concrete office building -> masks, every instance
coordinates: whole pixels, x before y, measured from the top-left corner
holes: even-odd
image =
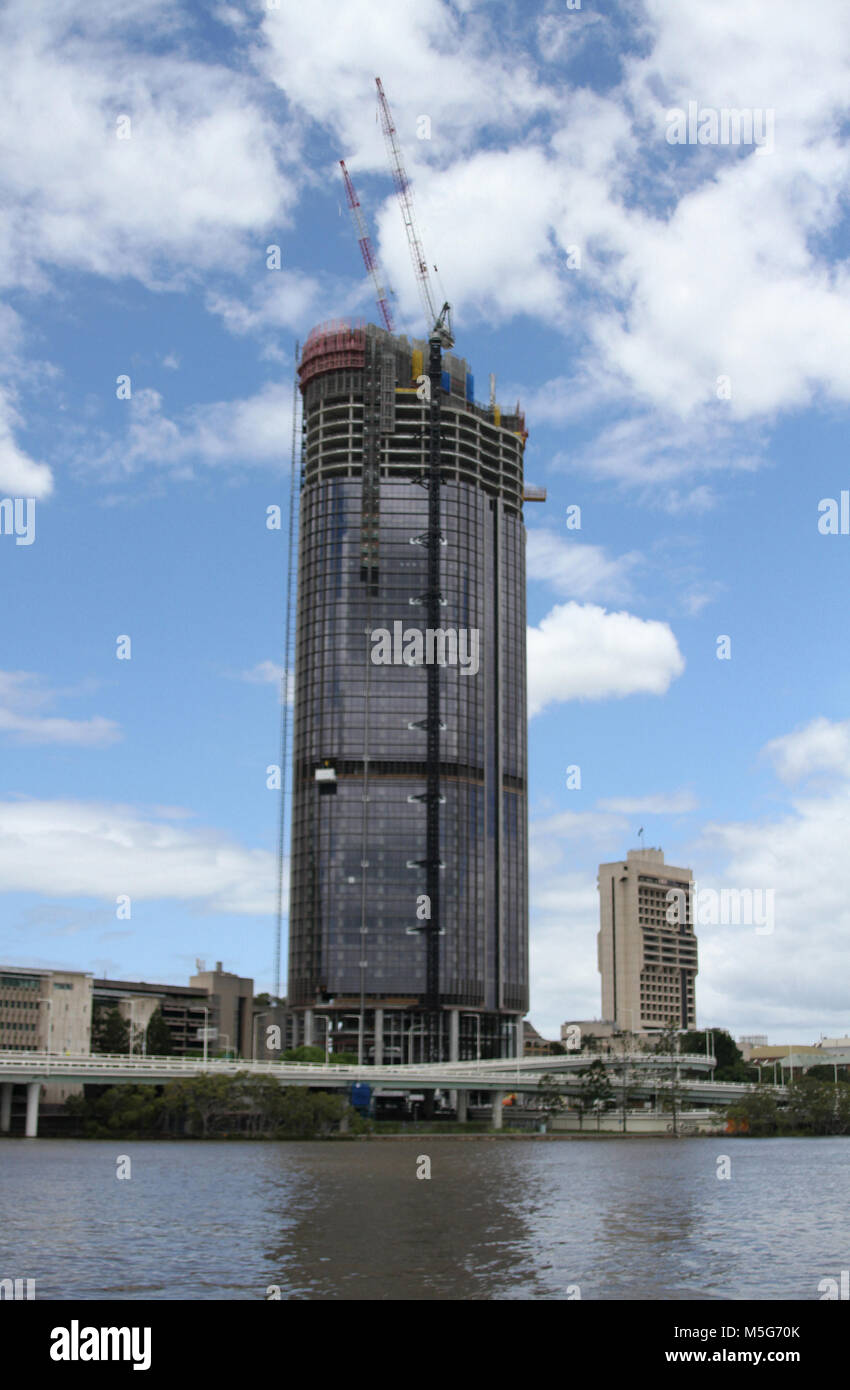
[[[692,870],[665,864],[662,849],[630,850],[624,860],[599,865],[600,929],[598,936],[598,966],[602,979],[602,1015],[622,1028],[636,1033],[661,1030],[672,1024],[679,1029],[696,1028],[695,979],[698,971],[696,938],[693,928],[691,906]]]
[[[224,964],[218,960],[214,971],[199,970],[190,980],[190,985],[205,991],[209,997],[209,1027],[215,1030],[215,1039],[217,1047],[231,1048],[239,1057],[248,1058],[252,1056],[253,993],[254,987],[253,979],[222,970]]]
[[[364,1061],[399,1060],[509,1055],[521,1049],[521,1020],[528,1008],[525,553],[522,415],[476,404],[467,363],[447,353],[443,358],[440,441],[440,572],[442,660],[416,651],[416,633],[424,640],[427,575],[429,408],[416,389],[427,367],[427,347],[374,327],[331,324],[312,331],[299,364],[303,420],[293,754],[293,794],[288,999],[300,1022],[298,1043],[323,1044],[327,1018],[337,1048],[356,1051],[362,1025]],[[426,946],[422,930],[426,875],[426,669],[440,664],[439,1005],[436,1015],[426,1011]]]
[[[14,1052],[43,1051],[84,1055],[90,1052],[92,1004],[92,975],[83,972],[1,966],[0,971],[0,1050]],[[81,1087],[73,1083],[51,1084],[43,1088],[42,1096],[46,1104],[61,1104],[70,1095],[79,1093]],[[11,1103],[11,1088],[6,1103]]]
[[[171,1035],[171,1054],[178,1057],[197,1054],[203,1047],[201,1032],[209,1015],[209,995],[203,988],[124,980],[95,979],[93,983],[94,1007],[105,1009],[116,1008],[131,1028],[134,1050],[140,1053],[151,1016],[159,1009]]]

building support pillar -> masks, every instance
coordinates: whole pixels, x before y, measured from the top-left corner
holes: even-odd
[[[468,1092],[465,1090],[459,1090],[455,1092],[457,1099],[455,1108],[456,1110],[456,1118],[458,1122],[465,1123],[467,1119]]]
[[[373,1012],[374,1020],[373,1030],[374,1040],[374,1065],[379,1066],[383,1065],[383,1034],[384,1012],[383,1008],[375,1008]]]
[[[0,1088],[0,1132],[9,1133],[11,1129],[11,1112],[13,1089],[13,1083],[9,1082],[4,1082]]]
[[[37,1137],[39,1100],[41,1085],[39,1081],[27,1082],[27,1099],[25,1137]]]
[[[500,1130],[503,1128],[503,1106],[502,1104],[505,1094],[503,1090],[492,1091],[492,1128]]]
[[[449,1014],[449,1061],[454,1062],[459,1061],[459,1023],[460,1011],[456,1008],[452,1008]]]
[[[314,1013],[312,1009],[305,1009],[303,1016],[304,1035],[303,1040],[303,1046],[312,1046],[314,1043]]]

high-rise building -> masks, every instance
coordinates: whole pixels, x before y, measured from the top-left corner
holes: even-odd
[[[688,1030],[696,1027],[695,980],[698,969],[697,944],[692,918],[692,870],[665,864],[662,849],[630,850],[624,860],[599,865],[600,929],[598,936],[598,966],[602,979],[602,1015],[622,1028],[634,1032],[663,1029],[671,1025]]]
[[[327,1026],[337,1050],[362,1050],[363,1059],[380,1062],[507,1055],[521,1049],[521,1020],[528,1008],[525,573],[523,502],[524,417],[475,403],[473,379],[464,360],[444,355],[440,399],[440,628],[427,627],[430,429],[427,347],[374,327],[334,323],[313,330],[298,365],[303,412],[296,637],[288,1001],[303,1024],[298,1042],[323,1043]],[[439,665],[439,985],[437,1013],[426,1008],[426,862],[427,785],[427,672]]]

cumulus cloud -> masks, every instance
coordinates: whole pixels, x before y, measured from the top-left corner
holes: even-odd
[[[291,385],[272,381],[251,397],[194,406],[173,418],[166,413],[162,394],[150,388],[136,389],[127,404],[128,424],[124,438],[102,442],[100,452],[77,459],[79,470],[94,470],[106,477],[119,478],[132,475],[148,467],[159,468],[179,477],[191,477],[196,464],[225,467],[234,463],[277,467],[288,449],[291,430],[292,408]]]
[[[6,217],[0,244],[0,282],[40,290],[53,267],[80,269],[113,279],[130,275],[151,286],[197,279],[213,266],[231,270],[256,250],[256,230],[289,220],[295,196],[295,183],[279,166],[298,149],[293,132],[268,117],[258,103],[256,86],[244,71],[191,57],[191,15],[154,0],[144,0],[128,15],[102,5],[36,7],[14,0],[4,8],[0,27],[6,59],[5,108],[16,139],[5,142],[0,162],[6,191]]]
[[[622,698],[634,694],[663,694],[686,667],[670,625],[656,620],[644,620],[626,612],[610,613],[597,605],[572,602],[554,607],[538,626],[528,628],[528,664],[529,716],[533,716],[553,704],[576,699]]]
[[[125,894],[139,901],[170,899],[196,904],[213,913],[266,914],[273,912],[276,892],[276,860],[271,852],[245,848],[214,828],[186,826],[184,816],[170,816],[165,809],[147,814],[131,806],[70,800],[0,802],[0,891],[38,893],[48,897],[88,898],[112,901]]]
[[[22,425],[21,417],[12,405],[7,392],[0,389],[0,492],[12,497],[42,499],[49,496],[53,488],[52,472],[48,466],[32,459],[16,442],[12,431]]]
[[[631,595],[630,573],[643,560],[639,552],[633,552],[615,559],[610,558],[603,547],[561,537],[553,530],[540,527],[527,530],[526,571],[528,578],[545,582],[564,597],[580,599],[592,598],[622,600]]]
[[[18,742],[32,744],[62,744],[83,747],[103,747],[111,745],[121,738],[120,726],[114,721],[98,716],[82,720],[55,716],[46,712],[64,692],[53,691],[45,687],[37,674],[23,671],[0,671],[0,734],[7,734]]]
[[[773,740],[766,745],[765,754],[773,763],[778,774],[783,782],[792,784],[823,774],[845,779],[850,778],[850,721],[834,722],[820,716],[801,729]]]

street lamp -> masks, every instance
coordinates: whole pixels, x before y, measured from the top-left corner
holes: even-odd
[[[408,1043],[408,1065],[412,1065],[412,1039],[415,1029],[415,1020],[412,1020],[407,1031]],[[426,1030],[424,1026],[416,1031],[417,1035],[421,1036],[425,1034]]]
[[[516,1033],[516,1044],[515,1048],[516,1068],[516,1078],[518,1083],[520,1078],[519,1063],[520,1037],[519,1031],[521,1024],[521,1020],[508,1020],[508,1026],[514,1028]]]
[[[128,1057],[133,1056],[134,1030],[134,1016],[133,1012],[136,1000],[130,999],[128,1002],[130,1013],[129,1028]]]
[[[205,1017],[205,1021],[203,1033],[203,1066],[205,1070],[207,1066],[208,1050],[208,1020],[209,1010],[207,1006],[196,1006],[204,1012]]]

